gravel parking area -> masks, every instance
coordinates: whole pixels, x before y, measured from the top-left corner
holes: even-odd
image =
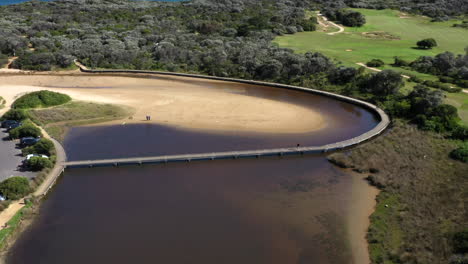
[[[16,140],[14,141],[8,140],[8,135],[3,128],[1,129],[0,136],[0,182],[10,177],[15,176],[22,176],[30,178],[34,177],[36,173],[29,171],[24,171],[19,167],[24,159],[21,155],[21,151],[16,145],[18,141]]]

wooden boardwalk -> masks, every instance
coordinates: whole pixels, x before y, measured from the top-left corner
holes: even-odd
[[[302,155],[316,153],[321,153],[338,150],[354,146],[372,138],[382,133],[390,124],[390,120],[383,110],[370,103],[356,99],[323,91],[307,88],[282,84],[248,80],[193,74],[151,71],[127,70],[92,70],[88,69],[77,61],[75,62],[82,72],[94,74],[114,75],[125,74],[137,75],[138,74],[165,75],[215,80],[267,86],[285,89],[297,90],[329,97],[363,107],[376,115],[380,122],[372,129],[354,138],[339,142],[320,146],[310,146],[286,148],[265,149],[257,150],[234,151],[207,153],[203,153],[172,155],[148,157],[141,157],[113,159],[74,161],[63,162],[63,165],[68,168],[85,167],[96,167],[149,164],[176,162],[185,162],[205,160],[253,158],[272,156]]]
[[[222,152],[200,153],[190,154],[144,157],[125,158],[117,159],[90,160],[78,161],[71,161],[63,163],[64,166],[68,168],[93,167],[107,167],[112,166],[135,165],[152,164],[176,162],[186,162],[207,160],[236,159],[255,158],[277,156],[300,155],[325,152],[321,147],[300,147],[298,148],[283,148],[259,150],[235,151]]]
[[[192,154],[166,155],[147,157],[139,157],[110,159],[94,160],[72,161],[64,162],[63,165],[67,168],[102,167],[132,165],[155,164],[161,163],[182,162],[200,161],[228,159],[234,159],[257,158],[263,157],[301,155],[323,153],[344,149],[359,144],[371,137],[362,137],[362,135],[358,137],[344,141],[321,146],[299,147],[252,150],[219,152],[197,153]],[[386,126],[379,125],[365,134],[372,132],[373,136],[379,134],[386,129]],[[374,129],[381,130],[377,133]]]

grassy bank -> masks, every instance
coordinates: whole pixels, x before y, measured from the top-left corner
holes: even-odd
[[[126,118],[131,115],[131,110],[122,106],[107,104],[100,104],[88,102],[77,101],[73,101],[60,106],[43,109],[33,109],[29,111],[29,113],[33,121],[40,125],[47,131],[49,135],[60,141],[63,141],[65,134],[69,128],[75,126],[99,123]]]
[[[468,93],[460,92],[462,93],[447,93],[446,96],[446,100],[445,98],[446,103],[450,104],[458,108],[458,113],[462,121],[465,125],[468,125]]]
[[[25,206],[20,209],[7,223],[7,227],[0,230],[0,250],[4,250],[9,238],[17,229],[20,223],[23,218],[23,216],[27,210],[33,206],[33,203],[28,201]]]
[[[452,236],[456,232],[468,227],[467,210],[463,203],[464,199],[467,195],[468,185],[466,178],[468,171],[468,164],[449,159],[449,154],[452,149],[456,148],[457,142],[447,140],[436,134],[421,131],[409,125],[397,120],[396,124],[384,135],[366,144],[360,146],[346,153],[336,153],[329,156],[330,160],[340,166],[353,168],[358,171],[369,175],[368,180],[382,190],[378,197],[376,210],[371,217],[371,224],[367,236],[372,263],[447,263],[447,259],[453,254]]]

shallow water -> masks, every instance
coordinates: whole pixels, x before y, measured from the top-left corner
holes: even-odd
[[[320,155],[301,157],[274,158],[183,163],[133,167],[83,169],[69,169],[47,197],[35,222],[20,238],[11,251],[8,259],[9,263],[217,263],[353,263],[352,244],[348,236],[348,219],[352,193],[357,191],[351,177],[330,164]],[[74,128],[67,137],[65,146],[70,160],[230,150],[290,146],[298,143],[320,145],[356,136],[375,126],[376,122],[371,114],[360,108],[348,104],[306,94],[283,90],[264,93],[265,89],[245,88],[252,96],[277,97],[310,107],[327,115],[329,127],[304,135],[279,135],[230,132],[226,133],[203,133],[153,125],[103,126]]]

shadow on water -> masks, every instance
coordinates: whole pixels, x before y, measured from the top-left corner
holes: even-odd
[[[320,154],[305,157],[269,158],[254,160],[229,160],[113,168],[69,169],[44,202],[37,219],[13,247],[8,258],[8,263],[116,263],[165,263],[244,264],[322,263],[353,263],[350,254],[345,225],[351,188],[351,178],[331,165]],[[70,160],[94,159],[250,149],[295,146],[298,142],[302,145],[322,145],[351,138],[365,132],[377,124],[373,115],[363,109],[326,98],[287,91],[255,90],[245,89],[250,95],[291,101],[317,110],[325,116],[327,124],[325,128],[305,134],[264,134],[232,132],[214,133],[196,132],[151,124],[83,127],[73,128],[65,140],[65,147]]]
[[[312,156],[308,159],[300,158],[245,160],[240,162],[222,161],[120,168],[70,169],[44,203],[37,221],[22,237],[15,246],[9,259],[10,263],[234,263],[349,263],[343,235],[335,233],[343,224],[349,178],[327,163],[319,156]]]

